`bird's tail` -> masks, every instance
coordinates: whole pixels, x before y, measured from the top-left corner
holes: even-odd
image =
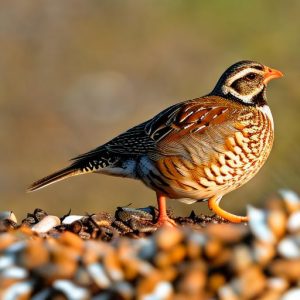
[[[72,165],[70,166],[65,168],[58,171],[39,180],[35,182],[31,185],[28,187],[27,191],[31,192],[42,188],[56,182],[67,178],[70,177],[82,174],[82,170]]]

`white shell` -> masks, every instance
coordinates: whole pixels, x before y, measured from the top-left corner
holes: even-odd
[[[289,259],[300,258],[300,246],[299,248],[300,243],[300,239],[294,238],[284,238],[278,245],[278,251],[281,256]]]
[[[2,299],[5,300],[11,300],[22,299],[23,297],[23,295],[29,294],[31,291],[33,287],[33,283],[29,281],[25,282],[22,282],[16,283],[12,285],[4,291],[3,290]]]
[[[59,290],[65,294],[68,298],[68,299],[77,300],[83,300],[91,298],[88,292],[87,289],[80,287],[76,285],[69,280],[57,280],[53,283],[53,287],[58,290]]]
[[[292,213],[289,218],[288,220],[287,227],[290,232],[294,232],[300,230],[300,211],[295,211],[297,212]]]
[[[52,229],[54,229],[52,228],[61,224],[61,223],[60,219],[56,216],[49,215],[45,217],[39,222],[32,227],[32,230],[37,232],[40,233],[46,233]]]
[[[255,208],[249,205],[247,208],[247,214],[249,218],[249,226],[252,232],[256,237],[258,239],[265,242],[269,243],[273,243],[277,240],[276,239],[274,235],[270,229],[267,224],[266,214],[263,210]]]
[[[13,265],[14,265],[15,261],[15,257],[14,257],[10,255],[8,256],[1,256],[0,259],[0,270],[5,269]]]
[[[230,299],[238,299],[236,294],[233,289],[233,287],[228,284],[221,286],[218,290],[218,294],[221,300],[225,299],[223,300]]]
[[[288,202],[292,204],[299,204],[300,202],[300,200],[298,194],[293,191],[286,189],[281,189],[280,188],[279,193],[284,200],[284,201]]]
[[[65,217],[62,222],[62,224],[71,224],[76,221],[81,219],[85,216],[75,215],[68,215],[70,216]]]
[[[11,211],[4,211],[0,212],[0,220],[3,220],[8,219],[16,223],[17,223],[17,220],[15,214]]]
[[[6,250],[6,253],[15,255],[17,253],[15,252],[19,252],[22,251],[26,246],[26,241],[24,240],[20,240],[22,241],[18,241],[9,246]]]
[[[87,269],[90,275],[98,286],[102,288],[107,288],[111,285],[111,281],[110,280],[106,274],[102,265],[98,263],[94,263],[87,266]]]
[[[122,296],[123,296],[124,299],[133,299],[135,294],[135,289],[129,282],[125,281],[119,281],[115,282],[113,287],[112,289]]]
[[[272,277],[268,279],[267,284],[270,289],[281,291],[284,291],[289,285],[288,281],[286,279],[279,277]]]
[[[284,294],[281,299],[282,300],[299,300],[300,298],[300,288],[293,288],[295,289],[291,289]]]
[[[147,300],[162,299],[168,299],[172,296],[173,290],[173,288],[170,282],[164,281],[160,281],[155,287],[153,293],[146,295],[143,296],[143,300]]]
[[[2,271],[1,276],[2,278],[19,279],[24,279],[28,276],[28,272],[27,270],[20,267],[14,266],[12,266]]]

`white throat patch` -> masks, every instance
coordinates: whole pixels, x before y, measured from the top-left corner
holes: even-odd
[[[271,123],[272,128],[274,131],[274,123],[271,111],[268,105],[265,105],[257,108],[266,115],[269,119]]]

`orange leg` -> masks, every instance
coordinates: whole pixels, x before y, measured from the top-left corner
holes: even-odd
[[[210,210],[211,210],[217,215],[231,222],[236,223],[246,222],[248,221],[248,217],[235,215],[228,212],[227,212],[220,207],[219,204],[222,198],[223,197],[214,196],[208,200],[208,206]]]
[[[162,195],[157,192],[157,199],[159,214],[158,219],[156,223],[156,226],[160,227],[163,226],[168,226],[175,227],[177,226],[176,222],[168,217],[166,209],[167,209],[166,204],[166,197]]]

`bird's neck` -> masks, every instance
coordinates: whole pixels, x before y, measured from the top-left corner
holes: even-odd
[[[254,96],[252,100],[253,100],[252,102],[258,107],[262,107],[268,104],[267,102],[266,91],[266,87],[264,87],[261,92]]]

